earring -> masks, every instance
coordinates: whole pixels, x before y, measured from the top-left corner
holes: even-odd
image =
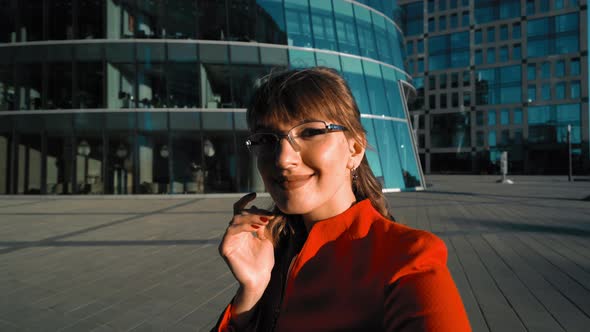
[[[356,170],[358,169],[355,168],[351,168],[351,170],[350,170],[353,183],[358,179],[358,175]]]

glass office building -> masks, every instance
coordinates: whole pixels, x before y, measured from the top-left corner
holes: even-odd
[[[418,93],[410,105],[411,117],[416,128],[420,157],[426,173],[465,173],[490,174],[498,172],[501,152],[508,151],[509,173],[532,174],[568,174],[568,125],[570,125],[574,174],[590,174],[588,87],[588,21],[586,1],[572,0],[405,0],[400,2],[402,9],[402,24],[406,40],[406,64]]]
[[[263,189],[256,167],[243,142],[247,134],[245,108],[258,79],[274,70],[322,65],[337,69],[348,81],[360,107],[371,148],[367,153],[372,169],[387,190],[407,190],[424,186],[408,115],[405,97],[413,90],[404,82],[411,81],[403,66],[403,40],[397,1],[292,0],[0,0],[0,170],[0,194],[130,194],[243,192]]]

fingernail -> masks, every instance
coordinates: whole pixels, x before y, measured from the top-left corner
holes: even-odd
[[[251,226],[255,229],[259,229],[261,227],[258,225],[253,225]]]
[[[261,216],[260,219],[262,222],[268,222],[269,220],[267,217]]]

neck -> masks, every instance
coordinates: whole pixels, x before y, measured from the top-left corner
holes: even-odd
[[[342,213],[348,209],[356,203],[356,198],[351,189],[350,191],[345,194],[343,198],[340,198],[334,202],[328,202],[320,208],[310,212],[302,215],[303,221],[307,230],[308,235],[314,225],[319,221],[327,219],[333,217]]]

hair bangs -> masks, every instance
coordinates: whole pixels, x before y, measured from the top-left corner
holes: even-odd
[[[337,92],[333,90],[328,82],[322,82],[323,77],[314,77],[313,73],[301,71],[286,77],[282,74],[269,78],[263,82],[253,99],[249,109],[247,119],[249,127],[253,131],[260,127],[273,127],[280,123],[293,123],[318,119],[336,121],[340,118],[338,109],[334,100],[338,98]]]

